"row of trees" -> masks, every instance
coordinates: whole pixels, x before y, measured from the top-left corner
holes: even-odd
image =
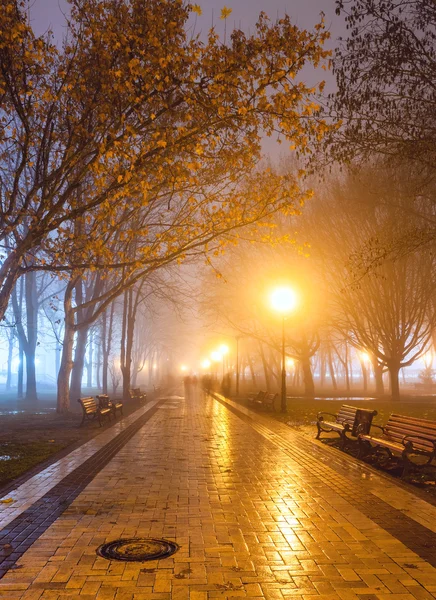
[[[214,264],[222,277],[208,277],[204,284],[206,297],[204,307],[213,328],[222,327],[223,331],[257,341],[257,348],[252,357],[265,366],[271,348],[275,351],[275,368],[268,367],[279,386],[281,327],[280,317],[273,316],[268,297],[275,286],[285,284],[295,288],[299,297],[299,308],[286,319],[286,354],[302,367],[306,395],[314,394],[313,368],[316,361],[321,373],[329,372],[334,387],[339,365],[343,368],[345,379],[349,378],[349,364],[352,358],[361,357],[364,385],[367,377],[363,356],[370,356],[378,393],[384,394],[383,373],[389,371],[392,397],[399,398],[399,372],[430,350],[436,330],[436,257],[431,246],[410,252],[394,261],[385,261],[364,275],[360,272],[361,249],[370,240],[395,238],[404,227],[404,215],[409,214],[409,226],[414,229],[424,217],[423,212],[413,220],[410,211],[410,173],[374,163],[314,184],[315,196],[301,217],[282,220],[277,223],[283,235],[298,231],[294,247],[288,242],[269,249],[238,248]],[[306,250],[301,253],[302,241],[306,242]]]
[[[199,36],[188,36],[187,22],[192,12],[200,8],[182,0],[105,0],[73,0],[63,43],[56,45],[51,34],[36,38],[29,22],[26,1],[4,0],[0,14],[0,242],[2,246],[0,270],[0,318],[5,318],[11,299],[24,281],[26,301],[19,307],[23,294],[17,294],[18,312],[26,310],[26,335],[21,335],[23,350],[29,358],[28,375],[31,382],[32,356],[37,337],[32,286],[33,273],[45,272],[57,275],[62,281],[63,320],[62,351],[58,380],[58,412],[69,411],[70,381],[75,391],[79,383],[72,374],[73,366],[81,373],[89,331],[101,321],[101,329],[107,331],[114,300],[122,297],[121,367],[126,381],[130,372],[134,315],[139,301],[170,266],[217,252],[237,240],[240,228],[257,228],[260,236],[274,213],[294,213],[304,200],[296,179],[257,169],[262,135],[277,134],[305,154],[310,137],[321,137],[328,129],[325,119],[312,115],[318,106],[313,101],[320,86],[307,86],[298,75],[305,64],[320,66],[329,56],[322,46],[328,37],[322,21],[311,32],[297,29],[286,16],[274,23],[262,14],[251,36],[235,29],[228,40],[221,40],[213,28],[204,43]],[[13,317],[18,329],[22,320]]]
[[[122,392],[137,384],[138,375],[146,385],[156,384],[159,380],[164,357],[171,357],[169,333],[176,323],[174,310],[179,311],[183,308],[183,302],[176,296],[174,282],[155,277],[154,280],[142,281],[113,302],[102,315],[82,328],[76,338],[70,384],[70,394],[73,400],[82,396],[82,385],[116,393],[120,382]],[[31,272],[21,278],[15,289],[0,332],[3,348],[7,348],[5,376],[5,389],[9,392],[16,388],[17,397],[33,403],[38,398],[37,387],[53,387],[60,370],[62,362],[65,319],[62,300],[66,290],[66,283],[45,274]],[[84,285],[85,296],[89,289]]]

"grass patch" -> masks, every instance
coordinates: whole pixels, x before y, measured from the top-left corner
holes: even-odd
[[[66,447],[71,441],[64,443],[46,440],[27,442],[0,442],[0,486],[5,484],[18,477],[31,468],[50,457],[53,454]]]
[[[364,408],[375,409],[378,413],[373,422],[379,425],[384,425],[388,420],[391,413],[396,413],[414,417],[427,419],[436,421],[436,404],[434,400],[424,401],[404,401],[396,402],[375,399],[367,401],[349,399],[333,400],[304,398],[288,399],[288,411],[286,415],[276,413],[275,417],[296,427],[306,427],[311,425],[315,426],[318,412],[328,412],[333,414],[337,413],[343,404]]]

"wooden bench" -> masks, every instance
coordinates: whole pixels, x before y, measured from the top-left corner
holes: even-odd
[[[266,391],[259,391],[257,394],[252,396],[248,397],[248,401],[254,404],[254,403],[258,404],[262,403],[267,393]]]
[[[395,414],[391,414],[386,425],[380,426],[373,424],[372,427],[378,428],[381,432],[380,436],[373,435],[369,432],[359,432],[359,458],[375,454],[385,460],[389,460],[399,456],[404,462],[402,477],[406,475],[410,470],[430,465],[436,456],[436,421]]]
[[[357,438],[359,433],[368,433],[370,429],[373,417],[377,415],[377,411],[369,409],[359,408],[343,404],[337,414],[322,412],[318,413],[317,418],[317,424],[318,432],[315,439],[320,439],[321,433],[337,433],[340,437],[340,447],[344,448],[348,439],[347,434],[349,432],[351,436]],[[326,416],[333,417],[329,420],[326,420]]]
[[[130,394],[130,398],[133,400],[137,400],[141,403],[145,403],[147,398],[147,396],[145,392],[141,392],[140,388],[131,388],[129,392]]]
[[[265,408],[273,410],[275,409],[275,402],[278,397],[278,393],[266,393],[261,401],[261,403]]]
[[[115,400],[114,401],[110,400],[109,396],[105,394],[100,394],[96,396],[98,403],[100,410],[108,408],[111,410],[113,416],[116,418],[116,412],[119,411],[121,416],[123,415],[123,403]]]
[[[100,427],[102,424],[102,419],[107,417],[110,422],[112,412],[110,408],[99,408],[96,402],[93,397],[86,397],[78,399],[78,401],[82,408],[83,414],[82,418],[81,427],[85,422],[87,420],[93,420],[97,417]]]

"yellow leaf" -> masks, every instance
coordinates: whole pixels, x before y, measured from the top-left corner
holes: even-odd
[[[5,504],[9,504],[15,501],[11,498],[8,498],[0,500],[0,503]]]
[[[123,177],[122,175],[119,175],[117,179],[117,182],[120,183],[122,181]]]
[[[220,17],[221,19],[225,19],[232,13],[232,9],[231,9],[227,7],[225,5],[221,11],[221,15]]]
[[[193,12],[200,16],[202,15],[202,11],[201,7],[197,4],[193,4],[191,7],[192,12]]]
[[[157,143],[157,146],[160,147],[165,148],[167,146],[167,142],[163,140],[159,140]]]

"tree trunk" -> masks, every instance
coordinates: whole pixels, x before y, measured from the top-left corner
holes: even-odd
[[[363,384],[363,391],[366,392],[367,392],[368,386],[368,373],[366,365],[364,361],[360,359],[360,364],[362,372]]]
[[[89,326],[83,326],[78,331],[71,375],[70,396],[73,402],[82,396],[82,388],[81,390],[82,383],[85,360],[87,338],[89,329]]]
[[[19,361],[18,365],[17,386],[17,395],[18,399],[23,399],[23,389],[24,367],[24,354],[22,344],[19,340]]]
[[[26,394],[25,398],[28,402],[37,400],[36,376],[36,367],[35,365],[38,329],[38,308],[37,301],[36,278],[35,272],[28,272],[25,277],[26,314],[27,343],[23,344],[23,348],[26,356]]]
[[[376,357],[372,357],[371,360],[373,368],[376,388],[376,394],[382,396],[385,392],[384,388],[383,375],[383,366],[379,364]]]
[[[109,321],[107,315],[107,311],[103,312],[102,331],[102,355],[103,359],[102,366],[102,386],[104,395],[108,393],[108,382],[109,360],[111,350],[114,312],[114,302],[111,305]]]
[[[338,390],[337,389],[337,384],[334,366],[332,355],[331,348],[329,348],[328,359],[329,369],[331,377],[332,385],[334,391]]]
[[[303,372],[304,386],[304,392],[305,396],[312,397],[315,393],[315,389],[313,377],[311,367],[310,356],[301,356],[301,363]]]
[[[56,341],[55,358],[55,369],[56,379],[58,375],[60,367],[60,360],[62,349],[62,347],[58,340]]]
[[[12,369],[12,364],[14,344],[15,335],[11,329],[8,336],[8,351],[7,374],[6,383],[5,387],[6,391],[10,391],[11,387]]]
[[[88,388],[92,388],[93,380],[93,331],[91,328],[90,332],[88,346],[88,350],[87,373],[87,386]]]
[[[96,366],[95,371],[95,377],[97,389],[100,390],[101,388],[101,384],[100,371],[101,365],[102,347],[102,343],[100,339],[99,341],[101,342],[97,344]]]
[[[322,389],[324,389],[325,383],[326,363],[326,361],[325,352],[323,351],[320,356],[320,385]]]
[[[22,276],[17,283],[12,293],[12,305],[16,327],[16,333],[18,341],[19,353],[18,373],[17,382],[17,398],[22,400],[23,396],[24,361],[24,352],[23,347],[25,335],[22,320],[23,298],[24,288],[23,284],[24,280]]]
[[[137,302],[133,303],[133,290],[130,289],[125,292],[124,297],[122,331],[121,341],[120,364],[123,380],[122,384],[123,390],[123,400],[127,402],[130,398],[131,378],[132,351],[134,338],[134,327],[136,314]],[[140,294],[138,290],[136,294]]]
[[[390,381],[390,388],[392,400],[397,401],[401,400],[400,399],[399,373],[401,367],[399,363],[395,362],[389,362],[387,365],[389,371]]]
[[[64,415],[70,411],[70,402],[69,387],[70,377],[73,365],[73,349],[75,330],[75,326],[74,313],[72,305],[72,295],[76,280],[74,279],[69,281],[65,291],[64,303],[65,325],[63,345],[57,384],[57,412]]]

